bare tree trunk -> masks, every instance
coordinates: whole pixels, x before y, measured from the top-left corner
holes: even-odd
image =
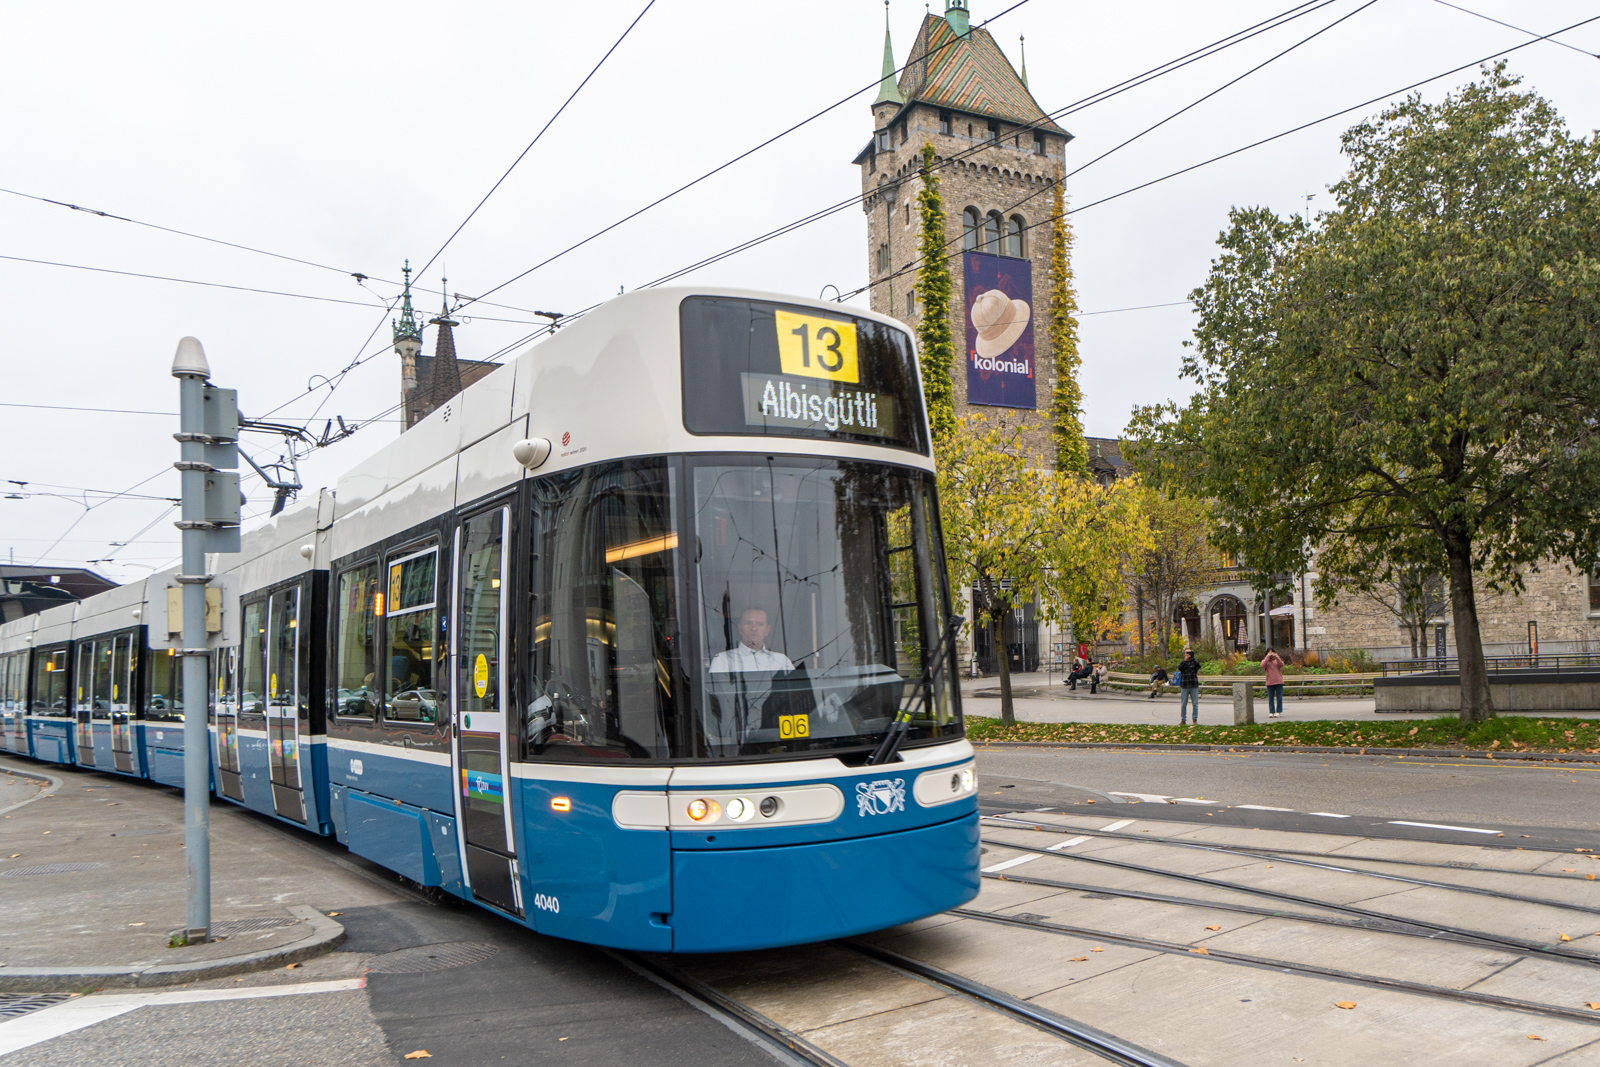
[[[1476,608],[1470,547],[1465,537],[1446,537],[1446,547],[1451,588],[1452,615],[1456,631],[1457,654],[1461,695],[1460,718],[1462,722],[1483,722],[1495,714],[1489,689]]]
[[[1004,643],[1004,625],[998,609],[991,613],[990,621],[991,635],[991,646],[996,650],[999,670],[1001,695],[1001,720],[1006,725],[1014,725],[1015,721],[1009,661],[1009,649]]]
[[[1142,588],[1136,587],[1137,626],[1139,655],[1140,659],[1144,658],[1146,654],[1145,645],[1144,616],[1143,612],[1144,604]]]

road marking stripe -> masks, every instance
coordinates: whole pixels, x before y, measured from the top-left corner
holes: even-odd
[[[1169,801],[1170,797],[1163,795],[1129,792],[1111,792],[1110,796],[1135,798],[1142,801],[1159,803]]]
[[[1122,829],[1132,824],[1136,820],[1130,819],[1126,819],[1114,822],[1102,828],[1100,832],[1110,832]]]
[[[1090,839],[1086,836],[1079,836],[1058,843],[1048,847],[1048,851],[1057,851],[1077,845]]]
[[[1040,858],[1039,854],[1028,854],[982,868],[982,873],[994,873],[1018,866]]]
[[[1173,802],[1179,804],[1201,805],[1212,806],[1219,806],[1217,802],[1211,801],[1201,798],[1173,798]]]
[[[1415,827],[1477,833],[1484,834],[1500,834],[1498,830],[1418,822],[1402,821],[1392,821],[1388,824]]]
[[[1350,815],[1322,812],[1309,812],[1308,814],[1315,816],[1335,818],[1343,819],[1352,817]]]
[[[1297,809],[1292,809],[1258,805],[1242,804],[1234,806],[1241,809],[1282,812],[1293,812]]]
[[[222,989],[89,995],[61,1003],[0,1024],[0,1057],[41,1042],[50,1040],[146,1006],[162,1006],[213,1001],[236,1000],[358,990],[366,986],[364,977],[288,985]]]

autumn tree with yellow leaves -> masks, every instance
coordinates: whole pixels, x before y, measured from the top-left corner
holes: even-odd
[[[1148,543],[1141,488],[1135,478],[1104,487],[1079,476],[1058,472],[1025,450],[1019,427],[991,426],[982,415],[970,415],[937,448],[939,488],[945,547],[951,583],[960,596],[973,592],[975,624],[986,627],[999,654],[1002,721],[1015,722],[1008,655],[1004,652],[1002,619],[1007,611],[1037,599],[1044,617],[1058,621],[1071,619],[1075,632],[1097,633],[1121,618],[1123,566]]]

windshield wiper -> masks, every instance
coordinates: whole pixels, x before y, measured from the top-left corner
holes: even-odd
[[[960,616],[951,616],[934,654],[931,665],[919,678],[911,701],[897,712],[879,746],[866,761],[867,765],[876,765],[891,762],[907,734],[912,720],[919,711],[926,710],[930,704],[933,680],[940,675],[945,661],[955,646],[955,638],[965,620]]]

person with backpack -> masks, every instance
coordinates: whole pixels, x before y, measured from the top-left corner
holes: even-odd
[[[1192,699],[1194,710],[1194,724],[1199,725],[1199,679],[1200,665],[1195,658],[1191,648],[1184,648],[1184,657],[1177,667],[1177,671],[1180,690],[1180,724],[1187,724],[1188,720],[1187,715],[1189,704]]]

